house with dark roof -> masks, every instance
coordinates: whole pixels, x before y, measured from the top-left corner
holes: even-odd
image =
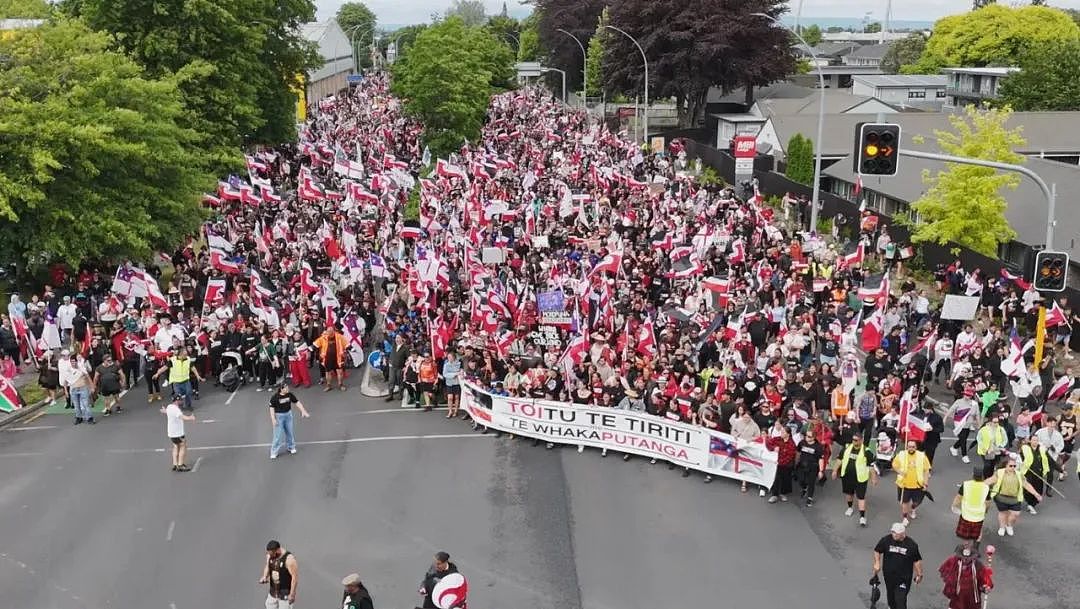
[[[873,44],[860,46],[842,57],[842,64],[850,66],[873,67],[880,67],[883,57],[893,45],[888,44]]]

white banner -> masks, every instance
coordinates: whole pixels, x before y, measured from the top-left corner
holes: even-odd
[[[492,395],[469,383],[463,383],[461,404],[475,421],[492,429],[549,442],[613,450],[662,460],[717,476],[733,478],[768,487],[772,484],[776,469],[776,453],[766,449],[763,443],[740,441],[729,435],[698,426],[670,421],[645,413],[550,401]]]

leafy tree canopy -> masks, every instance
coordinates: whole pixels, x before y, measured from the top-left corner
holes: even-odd
[[[898,73],[905,73],[906,66],[912,66],[917,63],[925,50],[927,39],[925,35],[920,32],[915,32],[902,39],[893,42],[883,57],[881,64],[882,71],[887,74]]]
[[[539,12],[538,26],[539,44],[544,51],[543,60],[545,64],[566,71],[568,90],[581,90],[583,77],[581,69],[583,57],[581,49],[573,39],[558,30],[563,29],[571,33],[586,46],[595,29],[602,12],[607,4],[618,5],[605,0],[536,0],[535,5]]]
[[[519,51],[519,44],[521,33],[521,25],[516,19],[503,15],[494,15],[489,18],[485,26],[495,39],[509,46],[516,57]]]
[[[739,87],[763,86],[792,74],[796,70],[789,31],[753,13],[763,13],[779,18],[787,9],[786,0],[743,0],[739,2],[712,2],[698,5],[680,0],[625,0],[610,6],[610,23],[634,36],[642,46],[649,61],[650,98],[674,97],[676,101],[680,128],[692,127],[702,121],[708,88],[715,86],[728,93]],[[641,56],[631,40],[614,32],[607,42],[605,64],[609,69],[605,77],[609,89],[627,92],[642,90],[644,76]]]
[[[51,6],[43,0],[0,0],[0,19],[34,19],[45,18],[49,16],[51,12]]]
[[[487,19],[484,4],[481,0],[454,0],[446,12],[446,17],[458,17],[468,26],[472,27],[484,24]]]
[[[426,29],[418,35],[407,55],[393,66],[393,89],[405,102],[406,111],[420,119],[425,125],[424,141],[438,155],[458,149],[465,140],[474,140],[479,134],[486,113],[490,95],[509,85],[514,77],[513,56],[508,46],[494,39],[488,30],[477,27],[468,27],[459,17],[451,17]]]
[[[586,96],[599,96],[603,91],[603,69],[605,42],[612,32],[605,27],[609,21],[609,10],[605,8],[598,20],[596,29],[587,45]]]
[[[914,242],[935,242],[942,245],[953,242],[994,258],[999,244],[1013,239],[1017,236],[1005,217],[1007,202],[1002,192],[1003,188],[1016,189],[1020,179],[1017,175],[977,166],[949,164],[946,169],[931,175],[929,171],[924,172],[923,179],[929,188],[923,197],[912,204],[912,209],[920,215],[920,221],[911,235]],[[1022,163],[1023,156],[1014,151],[1026,144],[1020,128],[1009,129],[1005,126],[1012,112],[1009,108],[980,111],[969,105],[963,114],[950,117],[952,131],[936,131],[938,145],[945,154],[1015,164]]]
[[[1023,6],[1015,8],[995,4],[967,13],[945,17],[936,22],[932,35],[916,68],[919,73],[936,73],[941,67],[962,66],[1015,65],[1024,51],[1034,45],[1063,43],[1080,39],[1080,27],[1067,15],[1058,9],[1036,6]]]
[[[539,35],[539,12],[534,10],[521,24],[520,42],[517,55],[517,61],[535,61],[539,60],[542,54]]]
[[[823,39],[823,33],[820,27],[816,24],[812,24],[809,26],[801,28],[800,34],[807,44],[814,46],[818,45]]]
[[[201,134],[182,126],[186,116],[177,76],[155,79],[124,54],[111,50],[108,35],[92,31],[76,20],[61,19],[37,28],[0,35],[0,127],[0,259],[23,261],[33,266],[60,259],[73,265],[88,259],[148,259],[155,251],[172,247],[199,227],[201,191],[214,186],[214,176],[201,169],[209,164]]]
[[[62,6],[68,13],[82,18],[91,28],[111,34],[119,47],[134,58],[152,77],[176,76],[187,108],[186,124],[212,137],[208,143],[224,155],[232,153],[238,145],[253,143],[277,143],[295,139],[295,99],[291,89],[297,77],[322,63],[313,44],[300,38],[300,25],[315,20],[312,0],[218,0],[214,2],[160,2],[156,0],[65,0]]]
[[[341,28],[347,33],[355,28],[359,28],[357,33],[363,33],[365,30],[374,28],[377,21],[375,14],[362,2],[346,2],[340,6],[336,14],[336,20]]]
[[[1004,80],[999,89],[1000,101],[1018,111],[1080,111],[1080,39],[1056,44],[1041,44],[1028,49],[1021,57],[1019,62],[1020,72],[1011,75]]]

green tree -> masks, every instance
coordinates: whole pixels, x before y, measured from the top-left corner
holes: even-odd
[[[1026,49],[1043,44],[1061,44],[1080,39],[1080,27],[1067,15],[1058,9],[1036,6],[1023,6],[1015,8],[995,4],[967,13],[946,17],[937,21],[922,56],[914,69],[921,73],[936,73],[941,67],[960,66],[1015,65]]]
[[[973,6],[972,10],[976,10],[995,4],[997,0],[973,0]]]
[[[314,45],[301,37],[301,24],[315,20],[312,0],[219,0],[213,3],[147,0],[64,0],[63,9],[83,19],[91,28],[111,34],[117,46],[134,58],[153,77],[177,76],[188,113],[186,124],[212,137],[208,142],[222,158],[235,153],[236,146],[252,143],[277,143],[295,138],[295,106],[291,89],[297,78],[320,64]]]
[[[868,24],[864,31],[867,33],[877,33],[881,32],[882,28],[882,24],[876,21]]]
[[[521,32],[521,24],[515,19],[501,14],[492,16],[488,20],[486,26],[487,29],[495,39],[509,46],[516,57],[519,51],[519,43]]]
[[[901,73],[906,66],[913,65],[918,62],[926,47],[926,36],[920,32],[913,32],[905,38],[893,42],[888,49],[882,59],[881,66],[882,71],[887,74]]]
[[[45,18],[49,16],[51,12],[51,6],[42,0],[0,0],[0,19],[22,19]]]
[[[434,153],[443,154],[458,149],[464,140],[473,140],[479,135],[491,95],[513,78],[513,58],[508,46],[497,41],[484,28],[469,28],[459,17],[451,17],[429,27],[419,34],[407,55],[393,66],[393,91],[404,99],[406,111],[421,120],[425,126],[424,140]]]
[[[603,66],[606,37],[612,32],[604,27],[609,21],[609,9],[605,8],[598,19],[597,27],[587,44],[586,96],[600,96],[603,91]]]
[[[356,44],[354,51],[361,67],[366,68],[371,67],[371,57],[367,50],[375,36],[376,20],[375,14],[362,2],[346,2],[339,7],[335,18],[338,24],[352,42]]]
[[[1027,50],[1021,57],[1019,63],[1021,71],[1008,76],[999,87],[1000,101],[1018,111],[1080,111],[1080,41],[1071,41],[1062,44],[1040,45]]]
[[[544,64],[566,71],[567,90],[581,90],[583,86],[582,61],[582,51],[575,41],[559,30],[566,30],[583,42],[595,29],[598,19],[606,6],[611,4],[613,11],[616,4],[607,0],[535,0],[533,4],[537,7],[539,41]]]
[[[815,24],[801,28],[800,34],[807,44],[814,46],[820,44],[823,39],[823,33],[819,25]]]
[[[388,47],[392,42],[396,43],[397,49],[397,56],[399,60],[406,54],[418,35],[429,26],[426,24],[414,24],[396,30],[388,36],[382,37],[378,42],[380,50],[385,56]]]
[[[200,134],[180,125],[184,118],[183,99],[174,77],[154,79],[126,55],[111,49],[108,35],[92,31],[78,21],[63,18],[37,28],[6,33],[0,41],[0,167],[0,260],[19,260],[33,266],[57,260],[73,264],[89,259],[149,259],[155,251],[171,248],[200,226],[201,192],[214,184],[214,178],[202,169],[209,163]]]
[[[786,156],[787,164],[785,175],[790,179],[796,182],[808,185],[813,183],[813,160],[814,156],[812,140],[797,133],[789,139]]]
[[[924,170],[923,181],[929,187],[924,196],[911,205],[920,218],[911,236],[915,243],[934,242],[942,245],[952,242],[991,257],[996,256],[998,245],[1015,238],[1016,234],[1005,219],[1006,199],[1002,193],[1002,188],[1016,189],[1020,179],[1015,173],[999,173],[994,169],[967,165],[951,164],[934,175]],[[982,110],[969,106],[962,115],[950,116],[951,131],[936,131],[938,147],[946,154],[1014,164],[1022,162],[1024,157],[1013,151],[1026,144],[1019,127],[1010,129],[1005,126],[1012,112],[1009,108]]]
[[[485,8],[482,0],[454,0],[446,12],[446,18],[458,16],[468,26],[478,26],[483,24],[486,20]]]
[[[539,29],[538,30],[539,15],[538,11],[534,11],[530,16],[523,20],[517,57],[517,61],[537,61],[541,58],[542,52],[540,44]]]

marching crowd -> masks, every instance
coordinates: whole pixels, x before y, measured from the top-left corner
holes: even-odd
[[[907,546],[896,539],[918,514],[945,430],[957,436],[950,455],[978,465],[955,499],[960,540],[980,541],[988,501],[998,506],[998,535],[1012,535],[1021,509],[1031,512],[1064,476],[1075,447],[1077,402],[1069,343],[1076,316],[1067,301],[1047,302],[1050,342],[1038,367],[1032,364],[1035,316],[1042,297],[1020,278],[964,269],[959,262],[938,270],[936,289],[890,276],[905,251],[869,213],[831,244],[785,220],[800,201],[788,196],[774,209],[754,190],[700,185],[677,142],[663,152],[640,148],[583,112],[568,109],[538,89],[515,90],[493,98],[480,141],[436,160],[421,143],[423,126],[405,117],[384,76],[371,75],[359,86],[316,104],[297,144],[247,156],[247,177],[230,176],[206,202],[214,217],[168,259],[173,273],[162,290],[154,273],[126,263],[119,270],[85,268],[70,278],[58,270],[49,288],[24,303],[13,297],[0,329],[5,375],[33,358],[52,398],[69,397],[77,422],[93,423],[92,396],[105,396],[107,416],[122,409],[115,396],[143,381],[149,402],[161,400],[164,381],[188,408],[207,381],[234,389],[249,381],[296,402],[288,386],[347,391],[346,373],[369,362],[380,367],[395,398],[429,409],[445,400],[454,418],[463,380],[499,394],[626,409],[730,433],[741,442],[763,441],[777,453],[778,471],[772,487],[753,489],[771,502],[788,501],[796,486],[808,506],[828,477],[839,478],[849,515],[865,527],[867,486],[895,469],[900,520],[882,554]],[[973,322],[944,319],[930,301],[946,293],[980,297],[979,313]],[[927,395],[941,386],[950,396],[941,415]],[[897,577],[885,570],[891,603],[899,604]],[[290,437],[275,440],[276,450],[293,447]]]

